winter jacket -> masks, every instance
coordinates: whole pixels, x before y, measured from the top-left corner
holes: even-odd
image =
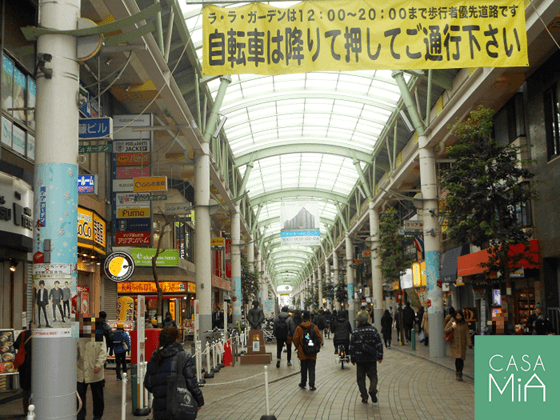
[[[123,339],[125,343],[126,342],[129,352],[131,350],[130,339],[128,335],[124,330],[125,329],[117,329],[117,330],[114,334],[113,338],[114,352],[116,354],[126,353],[126,352],[123,347]]]
[[[331,327],[331,332],[334,333],[333,342],[335,346],[348,343],[350,339],[350,335],[352,331],[352,328],[347,318],[343,316],[338,316],[334,321]]]
[[[389,340],[391,339],[393,318],[388,310],[386,310],[382,318],[381,319],[382,333],[385,339]]]
[[[153,419],[166,419],[165,415],[167,407],[167,378],[171,373],[171,362],[180,352],[184,352],[183,346],[179,343],[173,343],[164,348],[159,348],[154,351],[150,360],[147,366],[147,373],[144,381],[144,385],[153,395]],[[196,369],[193,358],[188,352],[181,370],[186,380],[187,387],[200,407],[204,405],[204,399],[201,391],[198,385],[196,375]],[[158,355],[161,351],[163,358],[160,365],[157,364]]]
[[[113,334],[114,334],[112,329],[110,325],[105,321],[107,320],[102,319],[102,323],[103,333],[105,340],[108,346],[111,347],[113,346],[113,339],[114,341]]]
[[[359,324],[352,334],[350,341],[349,353],[351,357],[351,362],[356,363],[374,363],[379,360],[383,360],[383,346],[381,338],[376,327],[366,322]]]
[[[303,321],[301,317],[301,315],[297,315],[292,315],[288,320],[289,332],[289,336],[292,337],[294,336],[296,329]]]
[[[289,336],[293,336],[290,333],[290,326],[288,322],[290,318],[289,314],[286,312],[281,312],[278,316],[274,321],[273,328],[273,335],[278,339],[285,339]],[[278,326],[281,321],[287,324],[287,331],[286,336],[278,336],[279,332]]]
[[[320,314],[316,314],[318,315],[315,315],[314,322],[320,330],[324,330],[325,326],[325,315]]]
[[[425,312],[424,308],[422,306],[419,311],[417,313],[417,323],[419,328],[421,328],[422,323]]]
[[[84,383],[95,383],[104,380],[104,365],[107,358],[107,353],[106,351],[107,345],[104,337],[102,341],[96,341],[92,338],[88,337],[84,337],[79,339],[77,347],[77,382]],[[96,373],[94,371],[95,366],[101,369]]]
[[[305,354],[302,347],[302,343],[304,334],[303,328],[308,329],[313,325],[314,331],[322,344],[323,340],[321,333],[316,325],[313,324],[309,321],[305,321],[298,326],[295,331],[293,338],[293,343],[297,350],[298,354],[298,359],[301,360],[311,359],[316,360],[317,358],[317,354],[309,355]]]
[[[415,315],[414,311],[410,306],[406,306],[403,310],[403,325],[408,326],[412,326],[414,323],[415,319]]]
[[[445,327],[443,332],[446,334],[453,331],[453,338],[450,344],[450,356],[453,360],[458,358],[465,359],[466,357],[466,349],[467,345],[472,346],[471,336],[470,336],[468,324],[465,322],[460,323],[458,322],[456,323],[456,327],[454,330],[452,325],[455,319],[451,319]]]
[[[421,327],[422,328],[424,332],[426,337],[429,337],[429,320],[428,313],[426,312],[424,312],[422,320]]]

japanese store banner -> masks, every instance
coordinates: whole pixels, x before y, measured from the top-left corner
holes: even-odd
[[[439,0],[396,0],[389,3],[380,1],[339,0],[303,2],[289,8],[281,8],[259,3],[233,8],[205,6],[203,12],[203,72],[204,76],[230,74],[277,74],[322,71],[345,71],[375,69],[440,69],[444,68],[528,66],[524,5],[523,0],[491,0],[487,2],[476,0],[451,0],[443,5]]]

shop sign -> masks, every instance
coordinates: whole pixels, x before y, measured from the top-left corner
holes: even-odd
[[[156,294],[157,290],[155,282],[131,282],[119,283],[117,286],[118,293],[136,294],[141,293],[145,293]],[[159,282],[161,288],[163,293],[184,293],[188,290],[184,282]]]
[[[185,215],[190,214],[190,212],[192,208],[192,204],[188,202],[186,203],[177,203],[165,204],[164,211],[165,215]]]
[[[132,276],[134,272],[135,266],[134,261],[130,255],[124,252],[114,252],[106,258],[104,265],[104,274],[111,280],[117,282],[121,282],[129,280]]]
[[[131,254],[137,266],[152,266],[152,259],[156,254],[157,249],[151,248],[131,248]],[[158,256],[157,261],[157,266],[162,267],[179,266],[179,255],[177,249],[167,249],[165,250],[161,250]]]
[[[49,264],[33,264],[33,280],[46,279],[60,279],[65,278],[72,279],[73,264],[63,263],[53,263]]]
[[[114,115],[113,118],[115,127],[121,127],[125,126],[132,127],[144,127],[152,125],[152,114],[126,114],[122,115]]]
[[[524,267],[519,267],[521,268],[516,269],[510,273],[510,278],[521,278],[525,277],[524,272]]]
[[[232,291],[232,289],[231,282],[215,275],[211,275],[211,281],[212,287],[218,288],[223,290]]]
[[[412,220],[405,220],[404,223],[404,230],[407,231],[421,232],[423,228],[423,223],[422,221]]]
[[[420,265],[421,284],[421,286],[426,286],[427,284],[427,277],[426,264],[425,262],[421,262]]]
[[[119,153],[113,155],[113,161],[116,166],[133,166],[150,165],[151,157],[150,153]]]
[[[78,241],[79,245],[89,249],[93,249],[100,253],[105,254],[106,250],[106,221],[97,214],[96,212],[79,207],[78,210],[78,227],[77,225]]]
[[[370,258],[371,256],[371,251],[369,250],[365,251],[363,251],[362,254],[362,258]]]
[[[151,232],[116,232],[116,245],[151,245]]]
[[[117,218],[146,218],[150,217],[150,207],[136,207],[134,208],[117,208]]]
[[[462,276],[458,276],[456,280],[456,286],[464,286],[465,284],[463,280],[463,277]]]
[[[113,189],[112,187],[113,192],[129,192],[133,191],[133,180],[131,179],[114,179],[113,182]]]
[[[398,290],[399,288],[399,281],[393,281],[393,285],[392,286],[393,290]]]
[[[141,232],[150,231],[151,219],[147,218],[144,219],[141,218],[137,219],[117,219],[117,230],[120,232]]]
[[[131,179],[137,177],[149,177],[150,173],[150,167],[148,166],[141,168],[137,167],[125,166],[121,167],[113,166],[113,179]]]
[[[113,141],[113,148],[115,153],[147,153],[151,152],[151,142],[148,140],[130,140],[126,141]]]
[[[100,145],[95,145],[79,146],[78,151],[79,154],[100,153],[112,153],[113,149],[113,148],[112,144],[104,144]]]
[[[135,177],[133,181],[134,183],[134,191],[137,192],[160,191],[167,191],[167,176],[160,176],[158,177]]]
[[[33,195],[32,191],[25,182],[13,176],[0,172],[0,232],[7,232],[14,234],[21,235],[29,238],[33,238],[33,220],[32,222]]]
[[[104,117],[98,118],[79,119],[79,140],[87,140],[105,138],[112,138],[113,128],[113,121],[111,117]]]
[[[413,282],[414,287],[419,287],[422,285],[421,284],[420,263],[416,262],[412,264]]]
[[[98,194],[98,188],[97,175],[78,175],[78,193],[93,193]]]
[[[115,193],[114,196],[114,202],[117,207],[131,207],[129,206],[139,207],[146,206],[147,208],[150,204],[150,198],[152,197],[150,193]],[[158,195],[153,197],[159,197]]]
[[[211,247],[225,247],[225,238],[211,238]]]
[[[17,370],[14,366],[13,362],[15,358],[16,352],[14,345],[15,339],[15,335],[14,330],[0,330],[0,375],[9,375],[16,374]]]
[[[196,292],[196,283],[188,282],[187,285],[187,292],[193,294],[197,293]]]

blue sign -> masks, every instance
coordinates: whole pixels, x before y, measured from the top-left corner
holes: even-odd
[[[150,232],[151,218],[138,218],[136,219],[117,219],[116,222],[117,226],[117,231],[122,232]]]
[[[78,193],[97,193],[97,187],[96,176],[94,175],[78,175]]]
[[[99,118],[79,119],[79,139],[83,140],[88,139],[112,138],[113,130],[113,122],[112,118],[108,117],[102,117],[104,118]]]

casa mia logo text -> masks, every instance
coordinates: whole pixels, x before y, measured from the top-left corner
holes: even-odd
[[[546,371],[544,363],[540,355],[532,359],[529,355],[525,354],[517,361],[513,354],[509,358],[499,354],[494,354],[489,360],[489,366],[492,371],[489,375],[489,403],[498,398],[498,393],[509,398],[511,392],[511,402],[546,402],[546,384],[540,379],[539,375]]]

